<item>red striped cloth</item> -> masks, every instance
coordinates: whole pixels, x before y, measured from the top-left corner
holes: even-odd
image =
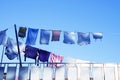
[[[49,61],[50,59],[50,63],[58,63],[60,64],[50,64],[51,67],[59,67],[63,65],[61,64],[60,63],[62,63],[63,59],[63,56],[54,54],[55,53],[51,53],[50,56]]]

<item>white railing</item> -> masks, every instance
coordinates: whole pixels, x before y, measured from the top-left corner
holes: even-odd
[[[19,63],[2,63],[0,67],[0,80],[120,80],[120,65],[116,63],[40,63],[36,65],[37,64],[31,63],[22,63],[22,67],[19,66]],[[58,67],[54,67],[56,66],[52,67],[51,65],[53,64],[57,64],[55,65],[61,64],[61,68],[60,66]]]

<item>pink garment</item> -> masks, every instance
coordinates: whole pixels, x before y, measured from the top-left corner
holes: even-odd
[[[50,58],[49,58],[50,63],[53,63],[53,64],[50,64],[51,67],[59,67],[63,65],[61,64],[63,60],[63,56],[60,55],[57,55],[53,53],[50,54]],[[55,64],[54,64],[55,63]]]

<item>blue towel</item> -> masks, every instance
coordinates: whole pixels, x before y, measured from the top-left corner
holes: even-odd
[[[8,37],[6,46],[5,50],[5,54],[9,60],[12,60],[18,56],[18,52],[14,50],[14,46],[18,45],[17,44],[13,39],[9,38]]]
[[[8,37],[6,45],[5,54],[6,55],[8,59],[12,60],[18,56],[18,53],[17,42],[12,39]],[[20,52],[24,51],[24,49],[25,45],[20,42],[19,43]]]
[[[102,39],[103,38],[103,34],[100,32],[93,32],[93,38],[96,39]]]
[[[80,45],[85,45],[90,44],[90,33],[89,32],[87,33],[78,32],[78,39],[77,43]]]
[[[64,32],[64,38],[63,42],[67,44],[75,44],[75,33],[73,32]]]
[[[28,28],[28,32],[26,42],[27,45],[35,45],[35,44],[37,37],[39,29],[36,29]]]
[[[50,31],[48,30],[41,29],[40,38],[40,44],[44,44],[48,45],[49,44],[50,36]]]
[[[7,28],[6,30],[0,31],[0,45],[4,45],[6,42],[5,43],[6,39],[6,34]]]

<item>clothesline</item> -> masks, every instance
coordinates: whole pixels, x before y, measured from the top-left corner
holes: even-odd
[[[106,34],[110,34],[110,35],[120,35],[120,33],[113,33],[114,32],[106,33]],[[7,29],[14,29],[14,26],[7,27]],[[46,25],[46,26],[42,26],[42,27],[47,27],[47,26],[51,28],[51,26],[53,26],[53,25]],[[68,31],[67,29],[66,31],[68,31],[68,32],[81,32],[81,31]],[[60,30],[61,32],[65,32],[65,30],[55,29],[55,30]],[[6,28],[3,29],[3,28],[2,29],[0,28],[0,30],[5,30]],[[90,31],[86,31],[91,33],[94,33]],[[27,28],[32,28],[32,27],[27,27],[25,26]],[[52,29],[48,29],[48,30],[52,31]],[[43,28],[42,29],[45,29],[46,31],[47,29]],[[61,26],[57,26],[57,27],[61,27]],[[39,27],[35,28],[38,29]],[[21,27],[20,24],[19,27]],[[72,26],[70,26],[71,28]],[[103,33],[102,31],[101,33]],[[18,28],[18,25],[17,28]],[[56,25],[55,26],[56,27]],[[23,26],[24,27],[24,26]],[[67,26],[68,27],[68,26]],[[83,32],[83,31],[82,32]]]
[[[62,34],[64,35],[63,39],[63,43],[70,44],[75,44],[75,40],[77,39],[77,43],[81,45],[86,44],[90,44],[91,40],[90,39],[90,33],[92,33],[94,39],[102,39],[103,36],[101,32],[94,33],[90,32],[85,33],[81,32],[78,32],[77,36],[78,35],[77,37],[75,34],[75,32],[68,32],[66,31]],[[23,27],[19,27],[19,33],[18,31],[19,37],[25,38],[23,37],[26,37],[26,44],[32,45],[36,45],[35,44],[38,34],[39,29],[29,28]],[[40,44],[49,44],[50,36],[51,35],[50,31],[52,31],[52,39],[50,40],[55,41],[59,41],[60,40],[61,30],[52,30],[40,29],[40,42],[39,40]],[[26,31],[28,31],[27,38],[26,35]],[[10,29],[12,28],[11,26]],[[9,28],[8,29],[9,31]]]
[[[36,29],[42,29],[50,31],[54,30],[58,30],[62,32],[67,32],[65,31],[70,32],[76,32],[74,33],[80,32],[84,32],[82,31],[72,31],[74,30],[70,31],[66,30],[54,29],[49,29],[41,28],[37,27],[39,28],[33,28]],[[21,27],[32,28],[32,27],[21,26],[17,27],[19,26],[15,26],[18,28]],[[7,29],[14,29],[14,26],[10,26],[12,27],[7,27]],[[92,33],[94,32],[88,31],[86,31]],[[6,28],[5,27],[5,29],[6,29]],[[4,30],[4,29],[3,28],[3,30]],[[102,33],[102,32],[101,31],[101,33]]]
[[[18,34],[17,34],[17,31],[15,31],[16,33],[15,33],[16,35],[20,34],[19,35],[20,38],[22,36],[23,38],[26,37],[26,30],[28,31],[26,41],[26,45],[35,45],[36,40],[38,35],[39,29],[40,31],[40,44],[44,44],[48,45],[49,44],[50,36],[50,34],[51,36],[50,31],[52,31],[52,39],[50,40],[55,41],[59,41],[59,40],[61,33],[60,34],[61,30],[51,30],[41,29],[29,28],[23,27],[19,27],[19,31]],[[14,46],[13,44],[16,44],[16,42],[13,42],[12,39],[11,40],[8,36],[7,44],[4,45],[8,46],[6,48],[7,51],[6,54],[8,58],[12,60],[13,59],[17,56],[16,51],[15,51],[11,49],[15,47]],[[90,32],[86,33],[78,32],[78,39],[77,43],[80,45],[85,45],[90,44]],[[65,31],[63,35],[64,35],[63,43],[70,44],[75,44],[75,32],[69,32]],[[4,42],[5,40],[4,39],[6,35],[6,31],[1,31],[0,38],[1,36],[0,40],[1,38],[1,42],[0,44],[2,44],[2,40]],[[93,38],[98,39],[102,39],[102,33],[95,33],[94,35],[93,33]],[[32,59],[36,59],[37,56],[36,55],[39,55],[40,53],[39,54],[35,54],[35,56],[30,57],[32,56],[27,55],[27,57],[34,58]],[[55,61],[57,59],[55,55],[51,55],[53,59],[51,59],[51,61]],[[11,58],[11,55],[9,53],[11,52],[13,54],[14,54]],[[63,58],[60,59],[60,56],[58,57],[60,60],[61,62]],[[19,44],[18,41],[17,41],[17,45]],[[19,49],[19,46],[21,45],[19,45],[17,49]],[[13,26],[16,28],[16,25]],[[17,36],[16,37],[16,41],[17,40]],[[31,49],[29,51],[33,52],[31,50]],[[38,52],[34,52],[32,53],[36,53]],[[12,27],[9,28],[12,29]],[[19,51],[19,50],[17,51],[18,53]],[[40,60],[42,59],[40,58],[39,58]],[[34,48],[33,50],[35,50]],[[48,61],[48,58],[47,59]]]
[[[70,31],[68,32],[69,31],[64,31],[55,29],[55,30],[65,33],[66,32],[70,33]],[[48,30],[46,29],[42,29],[44,30],[49,31],[53,31],[54,29],[53,30],[49,29]],[[93,36],[93,32],[88,32],[86,32],[90,34],[91,33]],[[12,29],[14,27],[10,27],[7,29]],[[71,31],[74,33],[79,33],[77,32]],[[27,26],[26,28],[28,29]],[[37,29],[40,30],[41,30],[41,29]],[[92,42],[94,41],[89,41]],[[101,31],[100,33],[102,33]],[[75,34],[74,36],[76,36]],[[20,28],[20,27],[19,26],[19,28]],[[34,29],[34,28],[33,27],[33,29]],[[72,37],[72,36],[71,35],[71,37]],[[77,39],[77,38],[76,37],[76,39]]]

